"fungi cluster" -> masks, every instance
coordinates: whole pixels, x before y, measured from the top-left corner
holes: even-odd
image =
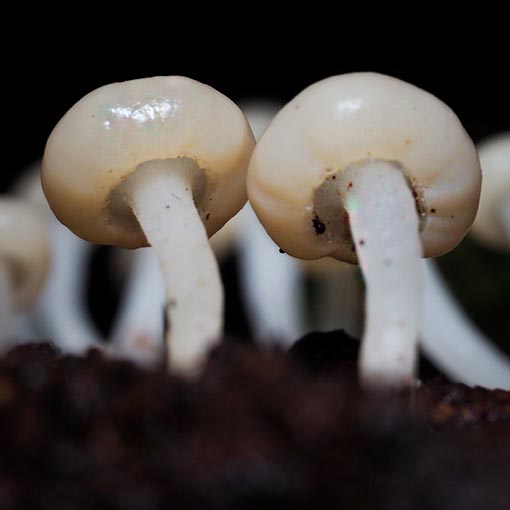
[[[323,289],[324,324],[338,323],[352,331],[363,330],[358,367],[361,383],[368,388],[401,388],[415,385],[418,342],[454,377],[466,380],[476,358],[487,367],[469,382],[510,388],[510,363],[456,311],[430,265],[424,270],[421,258],[445,254],[460,242],[476,218],[482,182],[478,152],[454,112],[438,98],[408,83],[376,73],[354,73],[328,78],[310,86],[277,112],[277,106],[245,107],[258,143],[242,110],[221,93],[206,85],[184,77],[156,77],[103,86],[84,97],[66,113],[49,136],[42,164],[42,186],[49,205],[58,220],[75,234],[61,233],[58,253],[65,253],[58,266],[51,293],[46,296],[47,309],[56,295],[79,334],[67,346],[76,353],[101,341],[69,290],[78,295],[83,283],[76,266],[86,250],[74,235],[89,242],[142,251],[131,257],[132,273],[109,349],[112,354],[150,363],[165,356],[169,371],[191,377],[199,372],[209,351],[223,335],[224,298],[217,257],[234,245],[239,249],[247,309],[254,319],[256,338],[266,343],[278,338],[288,347],[305,329],[301,318],[298,279],[302,267],[316,275]],[[473,234],[494,247],[509,247],[508,136],[479,149],[487,177]],[[40,225],[37,235],[26,234],[22,243],[31,255],[3,253],[0,269],[0,319],[6,324],[13,289],[22,289],[26,297],[41,285],[43,268],[48,265],[48,242]],[[49,330],[58,341],[74,328],[63,319],[51,318]],[[354,264],[359,264],[365,285],[365,317],[360,324],[362,286]],[[0,234],[11,226],[2,205],[0,212]],[[449,337],[466,336],[446,339],[429,326],[440,320]],[[338,311],[326,304],[341,292]],[[311,260],[333,258],[321,268]],[[165,309],[166,331],[161,311]]]

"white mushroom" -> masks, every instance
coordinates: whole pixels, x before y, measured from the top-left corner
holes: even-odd
[[[131,259],[126,272],[127,280],[111,330],[109,349],[114,354],[144,365],[153,365],[162,361],[164,350],[164,332],[165,298],[166,293],[164,279],[155,253],[149,248],[141,248],[129,254]]]
[[[446,374],[451,378],[465,384],[510,390],[510,359],[499,349],[477,328],[455,300],[432,261],[423,261],[424,281],[423,315],[420,334],[421,338],[421,346],[426,356]]]
[[[239,251],[240,283],[251,329],[256,340],[263,344],[278,342],[289,347],[303,332],[301,301],[299,292],[300,270],[294,259],[280,253],[256,218],[250,206],[246,204],[244,208],[210,239],[211,246],[218,260],[222,260],[229,254]],[[152,364],[160,358],[163,318],[162,314],[164,291],[159,269],[150,250],[139,250],[133,255],[129,278],[112,331],[112,350],[139,363]],[[240,106],[245,114],[256,137],[260,135],[274,116],[278,108],[275,104],[264,101],[251,101]]]
[[[165,285],[157,258],[151,248],[141,248],[126,255],[126,251],[116,250],[113,260],[124,276],[127,274],[128,281],[122,294],[118,310],[114,319],[109,346],[112,353],[131,360],[137,363],[150,366],[160,362],[164,348],[163,338],[164,330]],[[210,238],[210,246],[219,262],[234,250],[241,211]]]
[[[338,329],[343,329],[352,335],[358,335],[360,331],[363,287],[358,278],[357,267],[328,259],[302,261],[299,265],[295,259],[286,254],[279,253],[274,244],[256,218],[251,207],[248,203],[243,210],[244,228],[239,230],[241,253],[241,282],[251,327],[256,340],[262,343],[277,343],[288,348],[301,336],[312,330],[327,331]],[[276,104],[262,101],[250,101],[241,105],[258,140],[276,114],[279,108]],[[311,276],[319,287],[316,310],[317,321],[310,321],[306,319],[304,296],[302,286],[305,275]]]
[[[242,226],[239,230],[240,280],[245,305],[251,330],[256,341],[262,344],[272,344],[277,342],[284,347],[289,347],[306,331],[303,316],[303,304],[300,291],[301,271],[296,260],[278,250],[257,219],[250,205],[247,204],[241,214]],[[276,114],[279,108],[275,103],[253,100],[240,105],[247,117],[255,136],[258,140]]]
[[[0,345],[7,348],[12,332],[12,318],[17,310],[26,309],[34,300],[41,289],[48,270],[50,254],[48,235],[44,221],[40,217],[38,211],[30,203],[18,199],[2,197],[0,201]]]
[[[167,312],[169,327],[166,338],[169,368],[189,375],[199,368],[209,348],[220,339],[223,317],[223,293],[217,264],[207,239],[245,204],[245,171],[255,142],[243,113],[226,97],[204,84],[182,77],[157,77],[109,85],[90,93],[69,110],[50,135],[43,160],[43,189],[56,216],[79,236],[94,242],[132,248],[153,245],[167,285]]]
[[[261,138],[252,156],[248,173],[248,194],[255,212],[274,241],[291,255],[306,259],[330,256],[349,262],[359,261],[367,286],[366,319],[360,358],[360,376],[364,385],[385,387],[408,385],[414,381],[422,285],[419,259],[421,255],[434,256],[447,252],[458,244],[474,219],[480,194],[481,174],[477,154],[473,144],[455,115],[444,103],[425,91],[396,79],[372,73],[356,73],[329,78],[310,86],[281,110]]]
[[[467,384],[480,385],[491,388],[510,389],[510,360],[475,325],[456,302],[431,261],[424,264],[425,276],[424,312],[421,343],[425,354],[446,373],[451,377]],[[478,211],[470,233],[478,241],[492,248],[510,250],[510,160],[510,133],[506,133],[487,140],[478,146],[483,175],[483,183]]]
[[[510,131],[490,138],[478,145],[478,149],[484,178],[479,209],[474,223],[470,232],[476,240],[493,248],[510,251]]]
[[[38,162],[31,167],[17,184],[14,192],[34,204],[47,224],[52,246],[52,254],[49,273],[46,283],[34,305],[30,315],[34,330],[38,337],[51,339],[64,352],[81,353],[92,347],[99,348],[102,344],[101,337],[86,309],[84,298],[88,272],[87,267],[90,257],[92,245],[73,234],[58,221],[50,209],[42,191],[40,166]]]

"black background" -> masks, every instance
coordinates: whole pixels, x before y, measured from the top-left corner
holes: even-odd
[[[216,41],[218,34],[202,33],[198,39],[170,31],[167,37],[141,42],[109,35],[105,27],[93,27],[82,38],[64,33],[53,42],[48,42],[43,33],[23,51],[14,43],[13,51],[8,47],[2,64],[4,97],[1,114],[4,131],[3,143],[6,156],[0,178],[0,189],[4,189],[30,163],[41,156],[49,133],[64,113],[86,93],[107,83],[157,75],[181,74],[208,83],[235,101],[253,97],[267,97],[286,102],[314,81],[336,74],[355,71],[376,71],[392,75],[424,88],[444,101],[457,113],[468,132],[475,141],[509,127],[509,102],[510,80],[508,74],[510,47],[506,33],[498,33],[490,39],[469,31],[464,36],[438,32],[435,26],[425,36],[413,34],[412,28],[407,34],[398,34],[391,39],[378,34],[312,31],[291,33],[267,38],[264,26],[258,26],[257,33],[240,29],[221,44]]]

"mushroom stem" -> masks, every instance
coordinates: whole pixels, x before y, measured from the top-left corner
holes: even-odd
[[[465,384],[472,385],[479,385],[492,388],[510,389],[510,360],[486,338],[470,320],[451,296],[434,264],[430,261],[423,261],[423,269],[425,276],[423,312],[421,343],[424,353],[450,377]]]
[[[499,209],[498,219],[503,227],[503,232],[504,232],[509,245],[510,245],[510,198],[506,198],[508,199],[504,200]]]
[[[150,245],[154,248],[166,282],[167,294],[166,312],[168,319],[168,329],[165,336],[169,370],[189,375],[199,369],[208,351],[219,339],[223,324],[223,292],[218,265],[209,243],[205,228],[194,203],[189,165],[177,158],[146,163],[128,179],[131,181],[129,201],[132,209]]]
[[[8,263],[3,260],[0,260],[0,350],[5,350],[3,349],[9,345],[5,342],[11,340],[12,330],[11,332],[13,311],[11,302],[12,292],[11,277]]]
[[[250,323],[251,330],[256,341],[263,345],[269,345],[277,343],[285,348],[289,347],[301,336],[305,333],[305,329],[302,318],[299,287],[300,283],[299,267],[296,260],[285,254],[279,253],[275,245],[258,221],[249,204],[243,218],[245,222],[244,228],[241,232],[240,257],[241,285]]]
[[[50,338],[63,352],[77,354],[82,353],[93,347],[101,349],[103,343],[100,335],[87,311],[84,300],[87,270],[92,245],[76,236],[54,218],[50,219],[51,238],[54,249],[48,281],[34,306],[32,316],[35,329],[40,337]]]
[[[112,350],[117,354],[121,354],[136,362],[144,364],[153,364],[161,360],[163,344],[165,288],[160,269],[154,252],[147,248],[140,248],[133,253],[132,269],[112,331]]]
[[[318,297],[318,319],[317,330],[322,331],[343,330],[353,337],[358,338],[361,334],[363,311],[363,287],[357,266],[346,263],[335,261],[342,265],[341,269],[335,272],[330,271],[314,275],[320,286],[320,293]]]
[[[367,302],[365,316],[365,324],[359,363],[360,378],[363,385],[371,387],[400,387],[414,384],[420,309],[421,270],[420,266],[421,248],[418,219],[414,199],[404,175],[396,165],[386,161],[370,159],[349,167],[341,175],[340,192],[344,207],[349,215],[350,227],[361,269],[366,282]]]

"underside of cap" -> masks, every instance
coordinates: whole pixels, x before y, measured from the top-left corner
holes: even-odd
[[[311,259],[331,256],[350,262],[356,260],[348,234],[348,219],[344,215],[340,199],[334,200],[333,176],[338,176],[352,165],[371,159],[393,162],[401,168],[415,197],[421,222],[420,234],[425,256],[436,256],[449,251],[459,243],[472,223],[478,204],[481,181],[480,165],[474,145],[451,109],[432,95],[400,80],[373,73],[353,73],[327,79],[308,87],[281,110],[260,139],[252,157],[248,174],[248,194],[255,212],[275,242],[288,253],[299,258]]]
[[[156,77],[104,86],[87,95],[69,110],[50,135],[45,150],[42,175],[43,187],[50,206],[59,220],[80,237],[93,242],[133,248],[146,245],[146,240],[138,225],[123,207],[116,209],[115,190],[134,172],[148,162],[167,160],[193,161],[205,174],[207,206],[203,205],[203,220],[209,236],[215,232],[245,204],[245,173],[254,143],[253,136],[244,116],[237,106],[219,92],[201,83],[182,77]]]

